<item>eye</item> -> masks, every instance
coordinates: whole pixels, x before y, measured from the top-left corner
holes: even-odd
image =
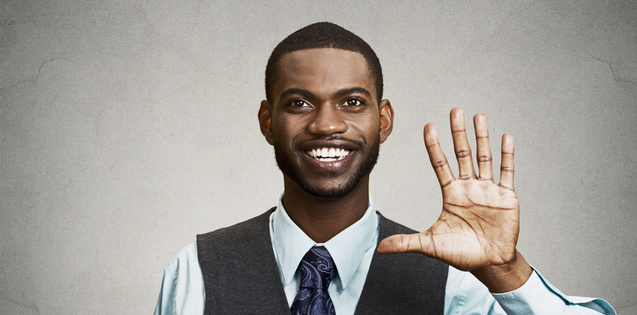
[[[305,101],[303,100],[294,100],[290,102],[290,106],[294,107],[295,108],[306,108],[311,106]]]
[[[365,104],[359,100],[357,99],[347,99],[343,104],[343,106],[348,107],[357,107]]]

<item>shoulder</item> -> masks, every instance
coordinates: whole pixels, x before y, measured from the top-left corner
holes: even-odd
[[[179,251],[170,262],[165,269],[165,273],[174,279],[187,277],[191,277],[195,273],[198,277],[201,273],[200,258],[200,254],[204,253],[204,257],[209,257],[212,251],[217,253],[224,252],[223,248],[227,246],[233,246],[248,239],[260,236],[263,231],[268,231],[268,222],[270,214],[275,210],[275,206],[261,215],[233,225],[202,234],[197,235],[196,242],[190,243]]]
[[[196,242],[194,242],[189,244],[180,250],[174,257],[170,262],[165,269],[165,272],[169,275],[174,279],[180,278],[190,274],[194,271],[199,271],[199,263],[198,259],[197,246]]]
[[[270,214],[277,208],[273,207],[261,215],[255,217],[228,227],[222,228],[203,234],[197,235],[197,243],[205,243],[217,240],[238,240],[254,234],[268,230],[268,223]]]
[[[231,267],[232,263],[243,263],[253,252],[258,252],[262,249],[271,249],[272,247],[269,235],[269,218],[275,207],[260,215],[240,223],[204,234],[197,235],[197,240],[196,244],[199,263],[202,269],[209,270],[213,265],[216,271],[223,267]]]

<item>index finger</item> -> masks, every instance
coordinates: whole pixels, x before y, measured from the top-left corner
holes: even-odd
[[[441,186],[444,187],[450,184],[455,179],[447,160],[440,146],[436,129],[435,124],[430,122],[425,125],[424,130],[424,138],[427,151],[433,168]]]

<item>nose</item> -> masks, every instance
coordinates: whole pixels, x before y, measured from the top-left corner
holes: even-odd
[[[344,133],[348,127],[346,122],[341,115],[343,115],[336,106],[330,105],[321,105],[314,113],[307,127],[309,134],[329,136],[338,133]]]

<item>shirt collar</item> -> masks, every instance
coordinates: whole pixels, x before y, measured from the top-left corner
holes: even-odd
[[[321,245],[325,246],[334,260],[343,288],[346,288],[358,267],[366,251],[372,244],[378,232],[378,217],[375,213],[373,202],[370,196],[368,207],[363,217],[325,243],[321,244],[316,243],[303,232],[289,217],[280,198],[277,210],[272,214],[270,226],[274,250],[283,281],[287,286],[292,280],[301,260],[310,248],[316,245]]]

